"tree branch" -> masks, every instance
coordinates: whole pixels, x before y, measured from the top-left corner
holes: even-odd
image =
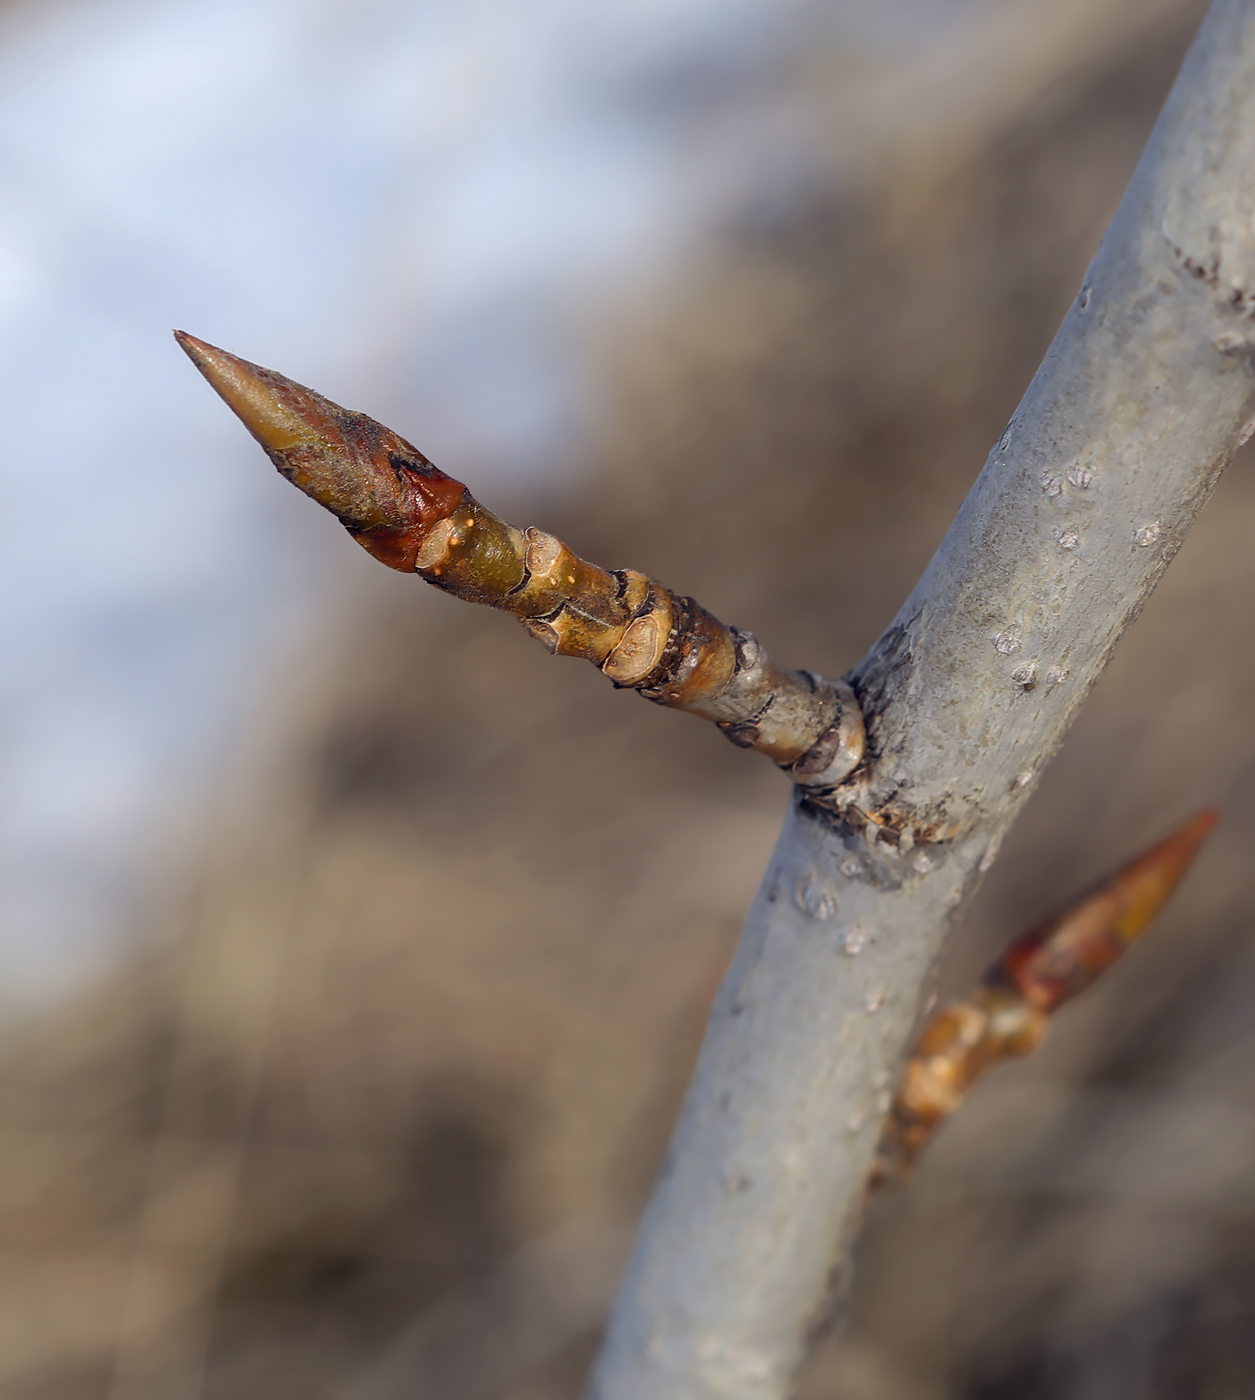
[[[822,807],[798,792],[715,1010],[681,1120],[645,1220],[592,1386],[596,1400],[777,1400],[787,1392],[810,1329],[821,1318],[832,1268],[855,1229],[889,1093],[947,934],[970,901],[1004,834],[1116,646],[1179,547],[1230,456],[1255,423],[1255,7],[1250,0],[1215,0],[1113,222],[1053,346],[936,555],[896,620],[851,676],[868,724],[868,762]],[[1168,766],[1188,757],[1185,737]]]

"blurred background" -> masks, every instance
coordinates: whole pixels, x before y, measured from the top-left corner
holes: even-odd
[[[721,976],[788,798],[771,766],[535,647],[518,627],[380,568],[276,475],[168,339],[176,324],[383,419],[511,519],[554,529],[590,560],[644,569],[761,636],[782,660],[839,675],[884,627],[934,549],[1074,295],[1204,8],[1194,0],[610,0],[594,8],[552,0],[11,1],[0,9],[0,392],[4,405],[0,571],[0,1393],[15,1400],[575,1400]],[[1204,803],[1224,803],[1225,823],[1146,946],[1102,989],[1063,1017],[1043,1054],[992,1079],[941,1137],[912,1187],[871,1207],[844,1328],[819,1344],[803,1382],[804,1400],[1237,1400],[1255,1369],[1255,964],[1250,863],[1255,659],[1245,637],[1255,485],[1244,453],[1128,639],[1006,847],[943,977],[963,989],[1010,936]]]

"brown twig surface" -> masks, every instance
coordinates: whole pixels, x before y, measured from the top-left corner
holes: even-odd
[[[534,528],[519,530],[482,506],[463,484],[438,469],[410,443],[363,414],[345,410],[312,390],[182,332],[174,333],[184,350],[289,481],[335,514],[362,547],[392,569],[415,573],[447,593],[511,613],[552,653],[593,661],[618,687],[637,689],[645,698],[713,721],[734,744],[764,753],[817,799],[849,775],[863,758],[864,730],[859,706],[848,684],[777,666],[750,633],[726,626],[698,604],[634,570],[607,571],[585,561],[554,536]]]

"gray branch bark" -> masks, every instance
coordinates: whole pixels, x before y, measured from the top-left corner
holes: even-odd
[[[851,677],[869,722],[870,775],[845,786],[835,814],[796,797],[712,1018],[680,1123],[636,1247],[592,1386],[596,1400],[777,1400],[787,1394],[809,1330],[823,1310],[833,1268],[855,1228],[887,1098],[941,950],[1013,820],[1121,637],[1176,552],[1233,451],[1255,425],[1255,0],[1216,0],[1188,56],[1117,215],[1047,356],[942,545],[898,617]],[[1168,768],[1187,754],[1160,755]]]

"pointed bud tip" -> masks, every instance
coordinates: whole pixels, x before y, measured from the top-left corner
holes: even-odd
[[[1162,893],[1158,902],[1162,904],[1184,876],[1220,819],[1220,808],[1208,808],[1197,813],[1182,824],[1130,866],[1130,873],[1142,866],[1153,876],[1157,875],[1162,885]]]
[[[1008,978],[1031,1003],[1049,1014],[1087,988],[1140,939],[1183,878],[1219,819],[1219,809],[1210,808],[1193,815],[1168,835],[1091,888],[1060,913],[1025,934],[1006,949],[996,968],[996,976]]]
[[[208,343],[182,330],[175,329],[172,333],[176,341],[197,367],[208,377],[215,366],[219,366],[236,358]]]
[[[313,444],[321,440],[320,428],[325,427],[326,412],[317,396],[277,372],[265,369],[180,330],[174,330],[173,336],[211,386],[239,418],[252,435],[268,452],[281,454],[295,447]]]
[[[1184,824],[1179,830],[1177,834],[1189,837],[1201,843],[1212,831],[1220,820],[1222,810],[1218,807],[1211,807],[1202,810]]]
[[[416,448],[367,416],[344,409],[277,372],[258,366],[176,329],[174,337],[212,387],[239,418],[288,480],[339,518],[364,548],[389,566],[410,573],[428,529],[456,509],[467,494],[465,486],[434,468]]]

